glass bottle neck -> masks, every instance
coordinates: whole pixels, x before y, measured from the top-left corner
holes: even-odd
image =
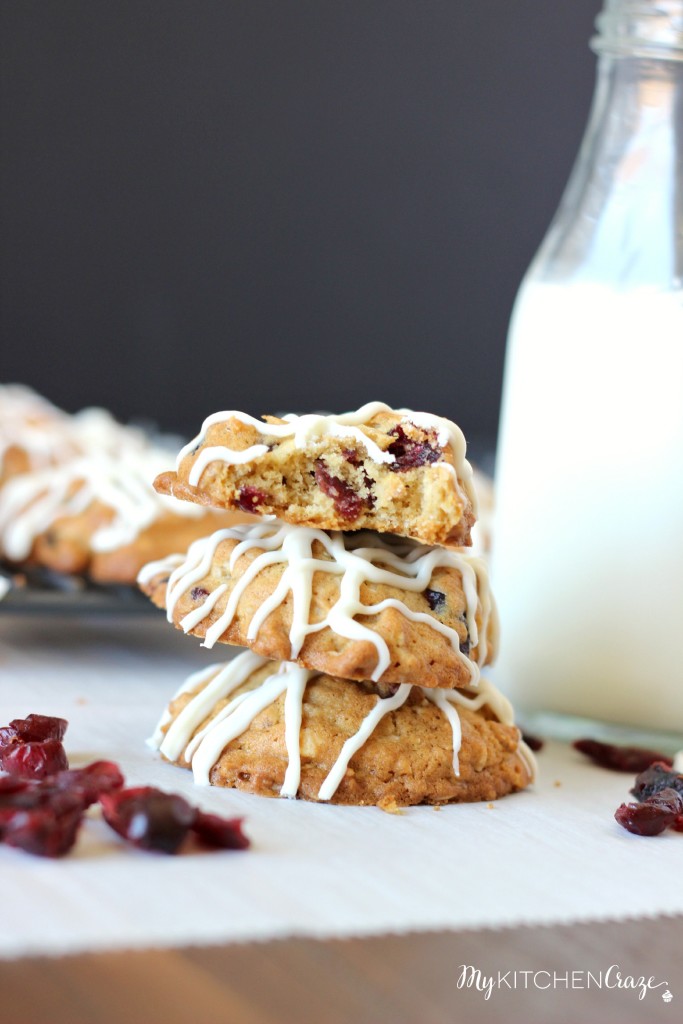
[[[596,20],[597,34],[590,43],[596,53],[618,57],[629,57],[683,61],[683,0],[605,0],[603,9]]]
[[[610,283],[617,288],[644,286],[681,288],[683,266],[683,62],[607,52],[600,53],[593,106],[579,155],[555,218],[534,263],[533,274],[548,280],[588,279]]]

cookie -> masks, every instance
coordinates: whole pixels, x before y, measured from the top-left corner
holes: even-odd
[[[0,389],[0,486],[10,478],[23,473],[57,464],[75,456],[79,449],[73,430],[70,417],[32,390],[21,385],[2,385]]]
[[[204,639],[204,646],[212,647],[217,641],[249,647],[265,657],[289,661],[345,679],[451,688],[477,684],[480,667],[493,659],[497,642],[497,619],[483,562],[465,552],[426,547],[415,542],[365,532],[341,534],[273,521],[223,530],[192,544],[185,558],[147,565],[140,575],[138,583],[176,626]]]
[[[491,800],[527,786],[535,775],[533,757],[520,739],[508,701],[483,678],[478,690],[440,692],[402,684],[383,697],[371,683],[353,683],[302,669],[293,664],[269,662],[250,651],[223,665],[215,665],[191,676],[165,712],[152,742],[170,762],[192,768],[196,783],[235,788],[253,793],[353,805],[375,805],[387,809],[406,805]]]
[[[150,484],[160,460],[157,452],[142,450],[123,451],[115,458],[102,453],[69,460],[63,464],[11,477],[0,490],[0,555],[13,565],[29,564],[42,566],[63,573],[86,574],[99,583],[134,583],[141,567],[152,559],[187,549],[191,542],[222,526],[238,521],[234,514],[213,512],[158,496]],[[241,514],[241,521],[252,518]]]
[[[202,504],[272,515],[286,522],[328,530],[368,529],[411,537],[428,544],[469,546],[471,527],[477,515],[471,468],[465,457],[465,438],[453,422],[430,414],[394,409],[375,401],[350,414],[265,417],[261,421],[238,411],[216,413],[205,420],[201,434],[180,451],[176,472],[162,473],[154,484],[160,492]]]

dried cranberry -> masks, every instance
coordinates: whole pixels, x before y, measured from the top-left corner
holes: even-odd
[[[0,807],[8,799],[18,793],[23,792],[31,787],[31,782],[16,776],[2,776],[0,779]]]
[[[253,486],[243,486],[239,492],[235,500],[235,504],[243,511],[249,513],[255,512],[259,506],[269,502],[269,496],[263,491]]]
[[[573,743],[574,748],[587,756],[596,764],[614,771],[629,772],[638,772],[642,771],[655,762],[663,762],[671,766],[672,760],[658,753],[644,748],[613,745],[590,739],[579,739]]]
[[[674,771],[670,768],[669,762],[656,762],[636,777],[634,786],[630,791],[638,801],[646,801],[664,789],[670,788],[683,795],[683,774]]]
[[[649,798],[646,803],[650,805],[655,806],[673,813],[675,817],[672,827],[679,831],[683,831],[683,795],[672,788],[665,788]]]
[[[113,829],[129,842],[142,849],[153,850],[171,854],[177,851],[186,837],[195,820],[197,811],[182,797],[164,792],[152,787],[137,787],[100,795],[104,818]]]
[[[32,809],[15,809],[12,815],[3,824],[3,840],[6,844],[36,855],[48,857],[61,857],[74,846],[83,816],[83,808],[79,806],[64,810],[51,803]]]
[[[643,836],[653,836],[659,834],[672,825],[676,819],[676,813],[667,806],[659,806],[648,801],[644,803],[625,803],[620,806],[615,813],[615,818],[619,824],[632,833]]]
[[[354,466],[358,466],[360,463],[360,459],[359,454],[356,450],[352,449],[342,449],[342,455],[347,462]]]
[[[86,807],[96,802],[103,794],[122,788],[125,780],[118,766],[112,762],[104,761],[97,761],[82,768],[60,772],[50,781],[57,790],[71,792],[77,795]]]
[[[190,592],[191,599],[196,601],[208,597],[209,591],[202,587],[197,586],[193,588]]]
[[[390,470],[394,472],[400,472],[436,462],[441,458],[442,450],[430,442],[436,442],[436,434],[432,431],[425,432],[430,436],[430,441],[419,441],[409,438],[401,426],[397,426],[387,433],[397,438],[387,447],[387,452],[394,456],[394,462],[389,465]]]
[[[444,593],[427,588],[423,593],[432,611],[436,611],[438,613],[442,611],[446,602],[446,597]]]
[[[37,742],[49,740],[61,741],[64,737],[69,721],[59,717],[31,714],[24,719],[16,719],[9,722],[9,727],[14,730],[19,742]]]
[[[544,741],[532,734],[523,731],[522,736],[523,741],[533,752],[538,752],[544,748]]]
[[[60,771],[68,769],[68,762],[64,748],[60,741],[52,738],[41,742],[32,742],[18,743],[0,749],[0,767],[10,774],[26,778],[41,779]]]
[[[217,815],[197,811],[192,828],[200,841],[209,846],[225,849],[247,849],[250,845],[250,841],[244,834],[242,830],[243,819],[239,818],[229,819],[222,818]]]
[[[338,513],[345,521],[355,520],[370,503],[355,491],[349,484],[337,477],[330,474],[322,460],[317,460],[315,467],[315,475],[316,481],[322,492],[332,499]]]
[[[0,840],[4,835],[5,828],[19,811],[33,810],[40,807],[47,802],[43,794],[36,788],[27,788],[9,795],[5,794],[0,800]]]
[[[43,786],[34,781],[14,775],[10,775],[0,781],[7,784],[0,786],[0,815],[17,807],[39,807],[47,801],[42,792]]]

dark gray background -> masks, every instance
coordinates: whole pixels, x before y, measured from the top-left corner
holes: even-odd
[[[594,59],[587,46],[599,0],[3,0],[0,4],[1,88],[0,380],[25,380],[68,409],[100,402],[122,417],[146,416],[165,426],[193,433],[208,412],[235,407],[253,412],[351,408],[374,397],[456,417],[468,435],[490,443],[495,439],[507,320],[518,283],[555,209],[579,143],[594,81]]]

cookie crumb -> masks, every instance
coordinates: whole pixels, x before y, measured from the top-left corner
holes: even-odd
[[[378,805],[379,808],[386,813],[396,815],[402,815],[405,813],[393,799],[390,799],[386,801],[381,801]]]
[[[558,788],[562,785],[561,781],[557,780],[555,780],[553,784],[554,786],[554,787]]]
[[[487,808],[490,809],[495,809],[495,804],[491,802],[490,802],[488,803],[487,804]]]

